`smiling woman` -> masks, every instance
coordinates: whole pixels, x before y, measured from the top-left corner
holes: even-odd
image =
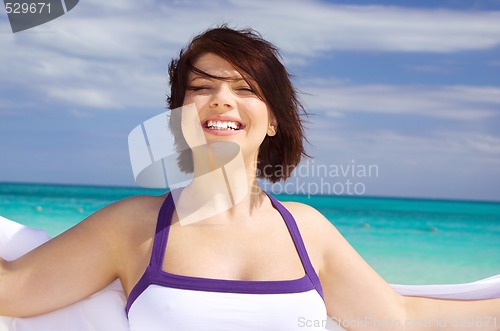
[[[209,94],[207,90],[192,90],[225,82],[232,92],[253,105],[258,103],[258,99],[266,105],[268,111],[262,111],[259,116],[269,116],[268,135],[261,141],[257,162],[258,174],[268,174],[265,179],[275,182],[288,178],[294,168],[306,154],[304,143],[304,127],[301,117],[307,114],[298,99],[296,91],[291,82],[288,72],[281,62],[277,48],[252,30],[235,30],[224,27],[209,30],[193,39],[187,47],[180,52],[179,58],[171,61],[169,68],[171,91],[168,103],[170,109],[175,109],[189,103],[195,102],[191,97]],[[190,150],[182,151],[181,167],[188,172],[193,172]],[[280,173],[279,169],[290,169]],[[178,135],[180,140],[182,146],[182,135]],[[176,131],[171,125],[171,130]]]
[[[286,179],[305,154],[303,128],[300,116],[302,109],[286,70],[280,61],[276,48],[252,30],[236,30],[224,26],[208,30],[196,37],[170,66],[171,92],[169,103],[173,113],[168,126],[174,131],[180,156],[178,161],[184,171],[194,173],[188,186],[157,196],[140,196],[120,201],[98,211],[73,228],[20,258],[9,262],[0,259],[0,315],[31,316],[56,310],[88,297],[119,279],[126,297],[125,311],[130,330],[324,330],[327,320],[350,322],[340,324],[350,330],[421,330],[421,326],[406,321],[428,321],[430,330],[454,329],[459,320],[486,316],[492,320],[500,319],[500,298],[470,302],[401,296],[365,262],[326,218],[310,206],[300,203],[282,203],[259,187],[257,176],[263,176],[272,182]],[[474,330],[494,330],[496,325],[483,323]],[[226,154],[237,155],[237,162],[226,163]],[[224,171],[217,171],[215,165],[224,165]],[[372,323],[349,323],[360,320]],[[279,174],[268,168],[279,168]]]

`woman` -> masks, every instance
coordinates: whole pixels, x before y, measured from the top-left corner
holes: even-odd
[[[193,174],[193,180],[186,188],[158,197],[143,196],[127,199],[103,208],[73,228],[12,263],[0,259],[0,315],[31,316],[60,308],[83,299],[119,278],[128,299],[126,307],[131,330],[288,330],[323,329],[328,315],[351,330],[403,330],[407,321],[430,321],[428,329],[453,329],[454,321],[489,316],[500,320],[500,299],[462,302],[400,296],[365,262],[321,214],[307,205],[296,203],[281,203],[259,189],[256,181],[258,176],[274,182],[287,178],[305,153],[303,129],[299,114],[301,107],[287,73],[274,47],[251,30],[235,30],[224,27],[209,30],[196,37],[170,66],[171,91],[169,109],[181,109],[177,115],[172,115],[170,125],[176,134],[180,168]],[[494,330],[494,325],[489,323],[474,330]]]

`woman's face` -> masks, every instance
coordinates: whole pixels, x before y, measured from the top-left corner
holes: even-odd
[[[266,104],[256,94],[238,71],[226,60],[212,53],[208,53],[201,56],[193,65],[200,70],[215,77],[224,77],[224,79],[216,79],[193,73],[189,74],[187,87],[183,106],[194,104],[199,118],[206,142],[223,141],[231,141],[239,144],[244,156],[254,158],[258,152],[259,147],[269,130],[269,124],[271,120],[271,114]]]

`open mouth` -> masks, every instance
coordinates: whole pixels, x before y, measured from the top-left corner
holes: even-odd
[[[232,121],[222,120],[224,121],[216,120],[209,120],[205,122],[204,127],[210,130],[221,131],[236,131],[241,130],[244,126],[243,124],[237,121]]]

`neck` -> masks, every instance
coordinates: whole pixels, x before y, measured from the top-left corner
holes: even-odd
[[[262,204],[264,195],[256,180],[256,163],[257,155],[245,158],[236,144],[212,143],[207,145],[197,147],[193,150],[194,174],[192,182],[181,191],[173,192],[176,209],[180,224],[189,224],[204,220],[222,213],[251,215],[253,210]]]

